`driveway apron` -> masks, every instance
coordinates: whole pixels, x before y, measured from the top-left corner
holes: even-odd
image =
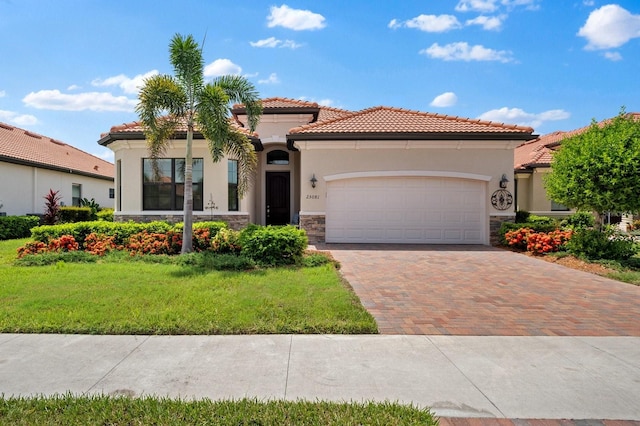
[[[640,287],[608,279],[509,251],[486,246],[439,246],[344,244],[326,244],[316,248],[329,251],[340,262],[342,275],[351,285],[365,307],[375,317],[381,334],[459,335],[490,336],[640,336]]]

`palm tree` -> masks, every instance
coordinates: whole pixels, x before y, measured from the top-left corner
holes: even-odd
[[[255,151],[249,139],[230,120],[230,108],[233,103],[243,103],[247,112],[249,128],[252,132],[258,124],[263,109],[256,88],[246,78],[238,76],[220,76],[205,84],[204,78],[204,62],[201,48],[191,35],[185,37],[177,33],[172,39],[169,47],[170,53],[170,61],[174,68],[175,76],[167,75],[158,75],[147,78],[139,94],[139,102],[136,108],[146,136],[149,153],[154,169],[158,170],[157,159],[164,156],[169,140],[177,130],[183,130],[186,126],[186,142],[184,184],[184,220],[182,253],[192,252],[193,193],[192,188],[192,147],[194,128],[202,133],[207,141],[213,162],[218,162],[226,155],[237,160],[239,172],[238,187],[239,197],[246,192],[257,163]]]

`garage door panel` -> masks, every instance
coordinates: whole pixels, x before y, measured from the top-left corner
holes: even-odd
[[[486,220],[484,200],[485,196],[485,183],[466,179],[427,177],[376,177],[339,180],[328,182],[326,221],[326,242],[379,242],[402,243],[455,243],[484,244]]]

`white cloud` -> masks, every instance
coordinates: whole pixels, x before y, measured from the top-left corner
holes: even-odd
[[[6,91],[2,90],[0,92],[0,98],[5,97],[6,95]]]
[[[460,0],[454,9],[459,12],[469,12],[492,13],[499,9],[500,7],[504,7],[510,10],[520,6],[524,7],[528,10],[538,10],[539,8],[538,0]]]
[[[461,28],[462,26],[455,16],[451,15],[427,15],[421,14],[421,15],[403,22],[398,22],[395,18],[390,22],[388,26],[394,29],[398,28],[402,26],[409,28],[415,28],[425,32],[437,33],[449,31],[449,30]]]
[[[70,111],[82,111],[86,110],[95,111],[120,111],[129,112],[133,111],[137,103],[136,99],[130,99],[125,96],[115,96],[109,93],[103,92],[90,92],[75,94],[68,94],[62,93],[58,90],[43,90],[36,92],[31,92],[23,98],[24,105],[39,109]]]
[[[489,17],[482,15],[476,18],[466,21],[465,25],[469,26],[470,25],[477,25],[481,26],[485,30],[500,30],[503,22],[506,18],[506,15],[495,16],[493,17]]]
[[[587,39],[588,43],[586,47],[587,50],[594,50],[615,48],[623,45],[633,38],[640,37],[640,15],[634,15],[618,5],[610,4],[602,7],[591,12],[584,26],[580,28],[578,35]]]
[[[498,7],[496,4],[498,0],[462,0],[455,6],[455,10],[459,12],[463,12],[476,11],[484,13],[486,12],[490,13],[495,11]]]
[[[518,108],[511,108],[503,107],[503,108],[491,110],[482,114],[477,118],[484,120],[514,124],[536,128],[545,123],[543,122],[564,120],[570,118],[570,113],[561,109],[550,110],[540,113],[530,113]]]
[[[267,19],[268,21],[267,26],[271,28],[278,26],[298,31],[305,30],[313,30],[325,28],[325,17],[319,14],[307,10],[293,9],[284,4],[280,7],[272,6],[270,9],[270,14]]]
[[[467,42],[457,42],[441,46],[436,42],[428,48],[424,49],[419,52],[435,59],[441,59],[447,61],[497,61],[505,63],[514,61],[511,57],[511,52],[507,51],[500,51],[487,48],[481,45],[470,46]]]
[[[68,91],[71,91],[80,89],[81,87],[77,85],[73,84],[68,87],[67,88]]]
[[[588,6],[594,6],[595,2],[594,0],[583,0],[583,5],[590,7]]]
[[[91,84],[97,87],[103,87],[116,86],[121,88],[125,94],[137,94],[144,84],[144,81],[148,78],[158,74],[158,70],[153,70],[143,74],[139,74],[132,78],[130,78],[124,74],[120,74],[116,76],[109,77],[103,80],[98,78],[93,80]],[[73,87],[77,89],[77,86]]]
[[[403,25],[395,18],[391,20],[388,25],[388,28],[392,29],[396,29],[401,27]]]
[[[439,95],[434,98],[430,105],[436,107],[450,107],[456,104],[458,99],[454,92],[446,92]]]
[[[14,124],[21,126],[29,126],[34,125],[38,123],[38,121],[36,117],[32,115],[23,114],[19,114],[11,111],[0,110],[0,121],[2,121]]]
[[[606,52],[603,54],[605,58],[615,62],[615,61],[619,61],[623,59],[622,55],[620,53],[616,52]]]
[[[267,79],[263,79],[258,81],[259,84],[275,84],[280,83],[280,80],[278,78],[276,73],[271,73]]]
[[[203,73],[205,77],[216,77],[226,75],[240,75],[242,71],[241,67],[235,64],[229,59],[217,59],[209,64],[205,66]]]
[[[269,38],[257,41],[258,42],[249,42],[252,47],[267,48],[277,48],[275,47],[295,49],[301,47],[303,44],[299,44],[292,40],[280,40],[273,37],[269,37]]]

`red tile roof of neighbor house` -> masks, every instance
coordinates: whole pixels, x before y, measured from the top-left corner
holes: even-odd
[[[0,123],[0,161],[26,165],[67,172],[75,173],[87,176],[113,180],[114,176],[114,168],[113,164],[65,143],[33,132],[18,128],[5,123]]]
[[[526,142],[515,149],[514,154],[514,169],[517,171],[531,169],[539,167],[550,167],[553,153],[560,148],[562,140],[581,134],[590,128],[591,124],[581,128],[569,131],[558,131],[545,135],[541,136],[534,140]],[[596,124],[603,126],[613,120],[610,118],[601,121]],[[635,112],[627,114],[630,116],[640,120],[640,113]]]
[[[498,134],[513,135],[519,139],[530,138],[533,131],[532,127],[526,127],[447,115],[430,113],[390,107],[378,106],[306,125],[295,128],[290,130],[291,135],[348,134],[376,134],[387,135],[392,133],[401,135],[414,134],[418,135],[433,134],[441,135],[445,134],[466,135],[477,134],[494,135]]]

